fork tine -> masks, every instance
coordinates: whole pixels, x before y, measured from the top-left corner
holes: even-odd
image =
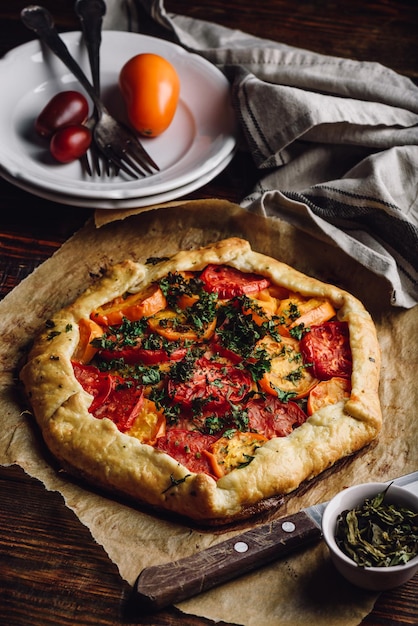
[[[153,170],[150,170],[148,165],[145,165],[141,162],[139,162],[131,156],[131,154],[125,149],[123,149],[123,156],[121,157],[125,163],[141,176],[145,176]]]
[[[127,141],[125,145],[125,153],[127,154],[142,167],[143,167],[145,171],[151,174],[159,170],[159,168],[150,156],[145,150],[139,141],[134,138]]]
[[[121,156],[113,150],[112,146],[108,145],[102,148],[103,154],[108,161],[112,163],[115,167],[132,177],[137,178],[137,174],[144,176],[143,172],[139,170],[133,171],[127,164],[124,160],[123,156]]]
[[[90,148],[90,152],[94,169],[98,176],[100,177],[101,175],[101,169],[100,160],[97,148],[96,147],[93,140]],[[105,162],[105,169],[108,170],[108,166]]]
[[[80,161],[82,166],[83,171],[90,177],[94,174],[93,173],[89,159],[86,153],[80,157]]]

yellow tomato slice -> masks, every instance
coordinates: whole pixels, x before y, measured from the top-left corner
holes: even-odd
[[[154,445],[158,437],[163,436],[166,430],[166,421],[163,412],[157,409],[155,403],[147,398],[144,398],[143,405],[132,426],[127,433],[129,435],[138,439],[143,443]]]
[[[98,323],[108,326],[118,325],[122,323],[123,319],[126,318],[131,321],[136,321],[144,317],[148,317],[163,309],[167,306],[166,298],[158,285],[152,284],[142,291],[131,295],[125,298],[120,297],[92,312],[91,318]]]
[[[148,320],[148,325],[150,330],[171,341],[201,341],[209,339],[214,334],[216,327],[216,317],[202,329],[197,329],[189,325],[184,317],[169,309],[166,309],[157,313]]]
[[[263,375],[259,382],[261,388],[267,393],[280,397],[281,393],[286,394],[291,394],[292,399],[304,398],[319,381],[312,376],[308,369],[304,364],[303,357],[300,351],[299,342],[291,337],[285,337],[279,342],[268,336],[258,342],[257,347],[264,349],[267,353],[271,360],[271,369]]]
[[[260,447],[269,440],[266,437],[257,433],[245,432],[238,431],[231,437],[222,437],[213,443],[210,447],[208,451],[204,451],[210,462],[212,470],[215,476],[219,478],[227,474],[236,468],[246,466],[252,459],[256,449]]]
[[[350,396],[351,388],[351,383],[349,379],[334,377],[328,380],[319,382],[310,392],[307,405],[307,411],[310,416],[322,407],[336,403]]]
[[[294,294],[287,298],[281,301],[277,310],[276,314],[280,321],[278,329],[280,333],[286,336],[290,336],[290,330],[302,324],[306,328],[315,325],[321,324],[331,319],[336,315],[336,311],[329,301],[321,298],[311,298],[307,299],[302,297],[297,294]]]
[[[102,326],[87,318],[83,318],[78,322],[79,332],[79,342],[73,356],[73,360],[82,364],[88,364],[93,358],[98,349],[91,345],[91,341],[102,336],[105,332]]]

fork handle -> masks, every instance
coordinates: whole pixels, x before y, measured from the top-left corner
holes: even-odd
[[[93,84],[97,95],[100,95],[100,66],[99,53],[101,42],[102,19],[106,12],[106,5],[104,0],[76,0],[75,5],[75,10],[80,22],[88,52]]]
[[[93,87],[82,69],[71,55],[66,45],[56,30],[53,18],[49,11],[43,7],[36,5],[31,5],[21,10],[21,19],[25,26],[37,33],[41,41],[45,43],[58,58],[63,62],[79,81],[93,101],[95,105],[98,109],[103,109],[103,105],[97,96]]]

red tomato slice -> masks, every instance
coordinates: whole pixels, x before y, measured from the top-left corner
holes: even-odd
[[[235,365],[239,363],[243,360],[242,356],[230,349],[223,346],[217,333],[215,333],[213,339],[211,343],[211,350],[216,354],[230,361]]]
[[[125,363],[132,365],[137,364],[154,365],[171,361],[176,361],[181,360],[187,353],[187,348],[178,348],[169,353],[162,348],[152,350],[141,348],[141,344],[140,340],[136,346],[128,346],[112,350],[101,350],[99,354],[102,359],[106,361],[110,361],[116,359],[123,359]]]
[[[249,374],[233,366],[211,361],[203,357],[196,361],[195,369],[191,378],[183,382],[168,380],[168,394],[174,401],[187,409],[192,409],[196,403],[201,402],[206,410],[218,410],[229,407],[229,403],[240,403],[251,388],[252,382]]]
[[[213,474],[208,458],[202,452],[215,442],[217,438],[211,435],[203,434],[197,431],[191,431],[175,428],[167,430],[166,435],[158,438],[155,447],[160,450],[164,451],[190,470],[195,473],[202,473]]]
[[[112,390],[105,402],[95,409],[94,416],[98,419],[108,418],[113,422],[121,432],[125,432],[132,427],[142,407],[144,399],[143,389],[127,386],[122,383]]]
[[[270,280],[263,276],[251,273],[246,273],[231,267],[224,265],[209,264],[203,271],[200,277],[203,282],[207,291],[211,293],[216,291],[221,299],[227,299],[246,294],[255,293],[267,288],[270,284]]]
[[[74,373],[76,378],[86,392],[93,396],[93,401],[89,408],[89,412],[92,413],[105,402],[112,390],[114,385],[114,377],[106,373],[100,372],[95,366],[86,365],[76,362],[72,362]]]
[[[303,337],[300,343],[300,347],[306,363],[312,363],[312,369],[314,376],[321,380],[327,380],[334,377],[350,378],[352,371],[352,358],[349,340],[349,330],[346,322],[327,322],[318,326],[312,326],[310,332]]]
[[[250,429],[270,439],[274,437],[283,437],[288,435],[297,427],[304,423],[308,417],[300,407],[296,403],[292,402],[285,403],[273,396],[269,395],[265,398],[258,398],[250,400],[244,407],[248,412],[249,421],[248,425]]]
[[[118,377],[98,371],[98,368],[73,362],[73,367],[75,375],[85,391],[92,395],[95,398],[89,408],[89,412],[99,419],[107,418],[114,422],[118,429],[122,432],[129,430],[132,426],[142,406],[144,397],[142,388],[131,387],[127,385]]]

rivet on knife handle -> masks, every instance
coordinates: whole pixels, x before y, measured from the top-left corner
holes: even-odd
[[[148,610],[158,610],[191,597],[247,573],[313,541],[320,539],[321,532],[318,526],[303,511],[296,514],[269,522],[191,556],[166,564],[145,568],[140,574],[135,584],[136,604]]]

